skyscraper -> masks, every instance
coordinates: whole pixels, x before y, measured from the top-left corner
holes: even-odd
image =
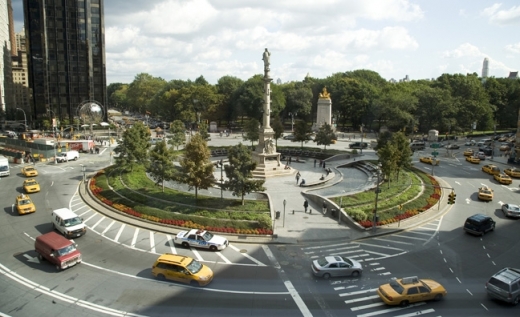
[[[11,66],[12,40],[13,42],[12,35],[14,32],[12,9],[11,0],[0,0],[0,40],[2,44],[2,49],[0,52],[0,110],[6,110],[10,107],[12,107],[12,85]]]
[[[106,83],[103,0],[67,0],[57,1],[35,0],[24,0],[24,13],[29,70],[29,80],[33,93],[34,109],[33,113],[36,118],[46,116],[49,111],[60,119],[69,119],[72,124],[77,114],[77,109],[84,101],[95,101],[106,107]]]
[[[482,78],[487,78],[489,74],[489,59],[487,58],[485,58],[483,62],[482,74]]]

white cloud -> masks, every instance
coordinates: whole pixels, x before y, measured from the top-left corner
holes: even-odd
[[[520,25],[520,6],[514,6],[507,10],[498,10],[503,4],[495,4],[492,6],[487,8],[482,11],[482,15],[489,17],[489,21],[494,24],[501,25],[512,25],[510,24],[516,25],[516,24]]]
[[[520,41],[519,43],[506,45],[505,49],[510,52],[515,53],[520,53]]]
[[[483,57],[486,55],[480,51],[477,47],[473,45],[468,43],[464,43],[455,49],[448,51],[443,52],[443,57],[446,58],[450,58],[473,57]]]

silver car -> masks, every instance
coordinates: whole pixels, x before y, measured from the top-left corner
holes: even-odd
[[[505,216],[508,217],[520,218],[520,208],[518,205],[510,204],[503,204],[502,206],[502,210]]]
[[[324,258],[318,259],[313,261],[311,267],[314,275],[320,277],[327,279],[331,277],[346,276],[358,277],[362,273],[363,269],[360,263],[352,259],[346,257],[336,256],[327,256]]]

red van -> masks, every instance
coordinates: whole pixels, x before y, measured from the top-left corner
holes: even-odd
[[[69,240],[55,232],[50,232],[37,237],[35,241],[35,249],[41,262],[44,259],[55,265],[58,270],[62,270],[82,262],[81,254],[77,248],[77,244],[73,241]]]

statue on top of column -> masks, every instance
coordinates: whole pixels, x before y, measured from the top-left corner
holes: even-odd
[[[270,53],[266,47],[264,52],[262,60],[264,61],[264,72],[267,74],[269,72],[270,68],[269,69],[270,63]]]

